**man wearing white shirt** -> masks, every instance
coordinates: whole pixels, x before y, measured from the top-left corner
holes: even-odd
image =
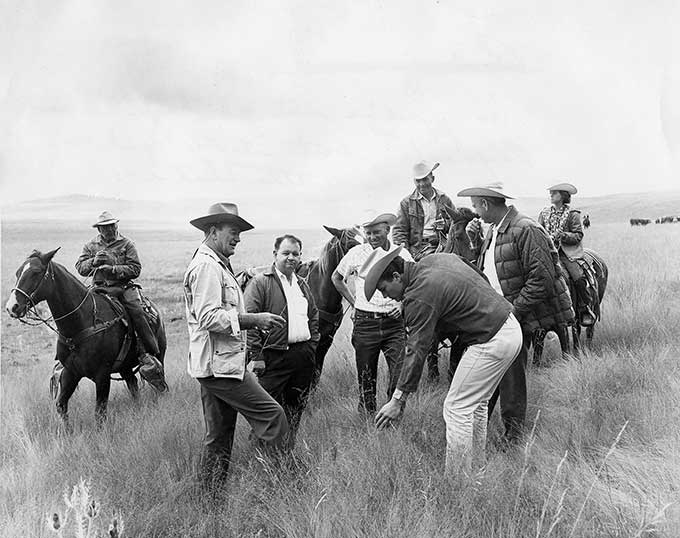
[[[314,375],[315,362],[314,358],[319,339],[318,320],[318,311],[307,283],[295,273],[301,259],[302,241],[291,234],[276,238],[274,245],[274,262],[272,267],[257,275],[252,279],[245,291],[245,303],[248,312],[275,312],[285,319],[284,326],[267,332],[251,333],[248,340],[248,356],[252,364],[253,372],[257,374],[261,385],[284,409],[290,426],[288,445],[292,448],[309,393]]]
[[[358,410],[374,415],[376,408],[376,386],[379,354],[383,352],[389,370],[388,399],[392,395],[399,377],[404,356],[405,332],[400,302],[385,297],[377,291],[369,302],[364,293],[364,277],[358,272],[373,251],[378,248],[388,251],[394,249],[388,238],[391,227],[396,221],[396,215],[385,213],[362,225],[367,242],[351,248],[340,262],[331,278],[338,291],[354,307],[352,343],[355,350],[355,356],[360,395]],[[406,249],[402,249],[401,256],[408,261],[414,261]],[[352,275],[354,278],[353,290],[347,285],[346,279]]]

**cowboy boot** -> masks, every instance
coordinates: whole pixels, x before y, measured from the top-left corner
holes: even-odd
[[[576,281],[576,287],[579,298],[579,311],[581,319],[581,325],[586,326],[592,326],[596,321],[596,317],[591,307],[591,296],[588,284],[587,279],[584,277]]]
[[[138,358],[140,365],[139,372],[143,379],[149,383],[153,388],[159,392],[164,392],[168,390],[168,387],[164,377],[164,369],[162,363],[154,356],[146,352],[142,352]]]

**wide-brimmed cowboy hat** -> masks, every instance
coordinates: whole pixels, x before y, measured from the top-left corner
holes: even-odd
[[[380,223],[384,223],[391,227],[395,224],[397,219],[396,215],[389,213],[383,213],[376,216],[370,220],[361,224],[362,227],[366,228]],[[367,218],[374,215],[374,213],[368,217]]]
[[[502,181],[489,184],[464,189],[457,194],[458,197],[494,197],[508,199],[514,199],[513,197],[503,192],[504,188]]]
[[[98,217],[97,222],[92,225],[92,227],[106,226],[107,225],[118,223],[120,219],[116,219],[109,211],[103,211]]]
[[[238,208],[236,204],[224,202],[220,202],[210,206],[205,216],[196,218],[190,221],[190,224],[203,231],[207,230],[212,225],[227,223],[238,226],[241,231],[246,231],[254,228],[252,225],[238,215]]]
[[[441,164],[437,162],[433,164],[424,160],[417,163],[413,166],[413,179],[421,179],[427,176],[437,168]]]
[[[577,194],[577,188],[573,185],[569,183],[559,183],[548,188],[547,191],[563,191],[567,192],[572,195]]]
[[[391,261],[395,259],[400,254],[402,247],[398,247],[386,253],[382,248],[375,248],[359,270],[359,275],[365,279],[364,284],[364,289],[365,297],[370,301],[376,290],[378,283],[380,277]]]

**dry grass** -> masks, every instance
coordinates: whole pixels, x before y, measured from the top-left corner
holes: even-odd
[[[603,254],[611,269],[610,285],[592,350],[577,361],[553,361],[550,367],[530,370],[529,421],[535,426],[521,447],[503,453],[496,442],[499,426],[496,416],[490,428],[489,465],[472,480],[443,477],[444,425],[440,414],[446,386],[423,386],[410,403],[400,427],[380,434],[355,413],[357,394],[348,323],[343,325],[328,359],[328,367],[304,417],[294,458],[285,468],[278,468],[251,451],[245,423],[237,431],[234,469],[224,489],[209,497],[196,490],[194,480],[203,427],[197,383],[185,374],[186,336],[182,318],[168,323],[170,344],[167,365],[171,394],[156,400],[148,389],[135,404],[119,384],[112,390],[108,422],[102,430],[95,429],[93,384],[85,380],[70,402],[75,433],[63,436],[45,383],[52,363],[53,337],[39,329],[30,330],[2,316],[2,430],[0,436],[0,524],[3,537],[51,536],[45,517],[64,509],[63,493],[89,478],[88,494],[100,504],[103,524],[117,513],[125,518],[125,536],[143,537],[268,536],[344,536],[521,537],[680,536],[680,360],[680,307],[680,228],[633,229],[614,225],[591,229],[589,244]],[[159,302],[167,319],[183,315],[179,282],[197,237],[164,238],[157,232],[138,230],[132,233],[146,261],[147,273],[142,282]],[[56,247],[49,233],[44,245],[26,245],[26,235],[9,236],[3,229],[3,288],[11,287],[13,271],[32,246]],[[266,262],[270,237],[263,237],[240,254],[240,261]],[[60,254],[62,262],[76,256],[83,239],[74,232],[68,238],[72,250]],[[309,241],[311,254],[324,236],[315,233]]]

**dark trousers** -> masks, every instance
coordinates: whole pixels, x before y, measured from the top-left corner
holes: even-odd
[[[389,383],[387,393],[389,399],[395,389],[401,370],[404,357],[405,339],[405,331],[403,318],[394,319],[386,317],[375,317],[371,314],[356,310],[352,338],[352,344],[355,350],[355,355],[360,396],[359,401],[359,409],[374,414],[376,410],[376,390],[378,363],[380,352],[384,354],[389,373]]]
[[[565,256],[560,256],[560,264],[564,267],[572,282],[577,295],[571,299],[574,303],[574,307],[578,312],[582,312],[593,305],[593,299],[584,270],[576,260],[571,260]]]
[[[261,386],[283,407],[290,427],[288,443],[290,449],[294,446],[295,439],[302,415],[304,411],[315,374],[315,344],[309,341],[305,342],[290,344],[288,350],[282,350],[266,349],[263,354],[265,363],[265,372],[258,377]]]
[[[284,447],[289,428],[285,414],[281,407],[263,388],[252,373],[246,371],[243,381],[236,379],[210,377],[197,379],[201,386],[201,395],[206,431],[200,465],[199,475],[202,481],[207,484],[224,479],[229,467],[237,418],[237,414],[241,413],[251,426],[255,437],[263,450],[271,450],[275,451]]]
[[[138,289],[134,287],[130,287],[124,289],[119,298],[129,314],[134,328],[141,342],[144,351],[158,357],[159,355],[159,349],[156,337],[149,324],[143,309]]]
[[[500,397],[501,416],[505,431],[506,440],[513,442],[519,440],[523,431],[526,418],[527,400],[526,377],[525,371],[527,362],[528,350],[531,343],[532,332],[523,331],[523,343],[521,351],[504,375],[498,387],[489,401],[488,408],[489,417],[492,414],[497,401]]]

